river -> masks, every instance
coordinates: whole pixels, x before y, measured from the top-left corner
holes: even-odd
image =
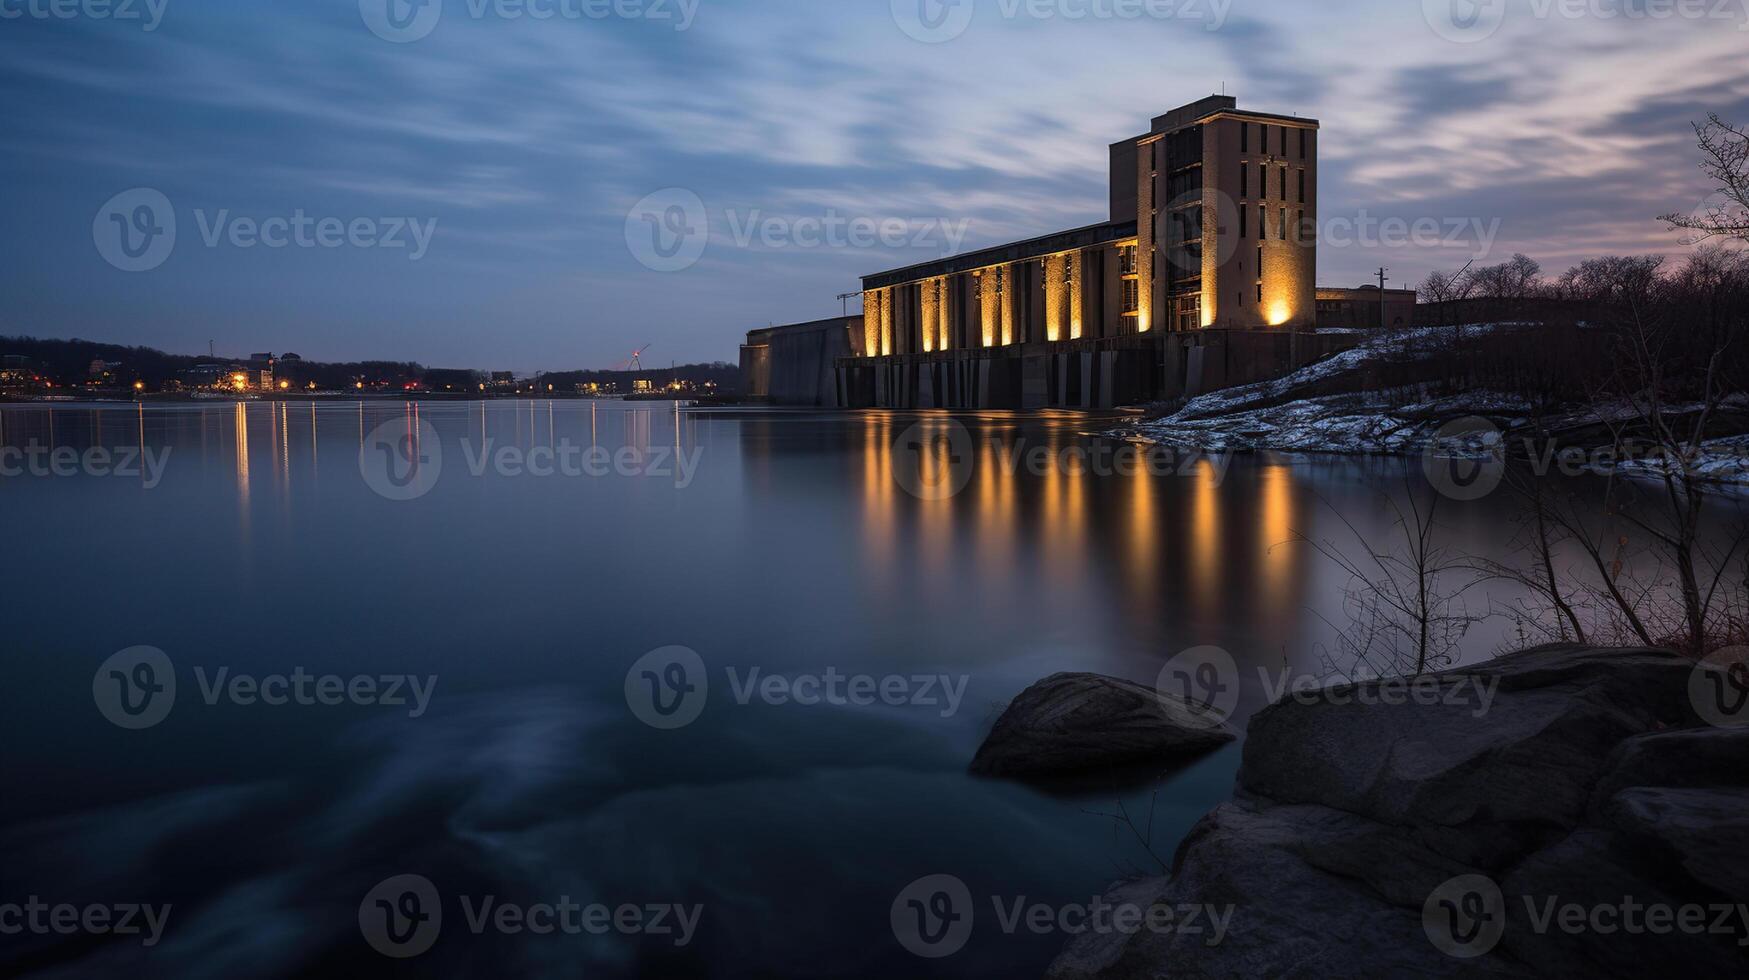
[[[1170,772],[1043,790],[967,776],[966,765],[1003,704],[1054,671],[1094,671],[1151,683],[1180,650],[1218,645],[1242,670],[1238,723],[1269,698],[1264,677],[1323,673],[1348,578],[1296,537],[1384,541],[1397,532],[1379,493],[1419,485],[1415,461],[1275,458],[1125,460],[1113,445],[1085,438],[1102,420],[1071,414],[930,415],[678,410],[664,403],[559,401],[419,404],[372,402],[0,407],[4,559],[4,790],[0,902],[168,904],[159,942],[46,932],[0,937],[0,971],[171,975],[962,976],[1037,976],[1066,939],[1062,917],[1010,922],[1012,909],[1087,903],[1119,876],[1158,869],[1196,818],[1229,796],[1239,745]],[[977,909],[969,942],[949,958],[917,958],[894,937],[893,904],[911,881],[944,873],[964,881]],[[432,883],[443,913],[429,953],[403,960],[384,955],[369,923],[380,884],[410,874]],[[1513,502],[1499,494],[1440,506],[1441,534],[1476,555],[1511,553]],[[565,905],[638,908],[638,922],[604,930],[531,927]],[[1499,616],[1464,636],[1464,657],[1485,657],[1514,639]],[[141,662],[166,667],[175,685],[142,709]],[[1108,817],[1120,804],[1150,841]],[[414,477],[391,468],[400,457],[421,460]],[[1468,598],[1480,610],[1510,595]]]

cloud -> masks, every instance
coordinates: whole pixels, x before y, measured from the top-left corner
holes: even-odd
[[[679,359],[730,357],[746,325],[830,315],[859,275],[931,257],[906,249],[738,248],[719,226],[706,260],[684,273],[658,276],[638,265],[624,244],[625,209],[656,189],[688,187],[722,214],[969,221],[967,249],[998,244],[1105,219],[1108,143],[1144,130],[1150,117],[1222,87],[1254,108],[1321,118],[1324,214],[1501,218],[1500,251],[1527,250],[1552,267],[1595,252],[1673,247],[1653,216],[1704,196],[1687,123],[1712,109],[1749,119],[1749,80],[1738,32],[1694,23],[1514,19],[1487,44],[1450,45],[1428,29],[1416,4],[1371,0],[1335,8],[1257,1],[1213,30],[1192,21],[1003,18],[984,7],[964,36],[943,45],[915,43],[892,22],[886,4],[825,4],[812,0],[705,0],[690,31],[650,22],[475,19],[453,0],[429,39],[398,46],[372,36],[349,1],[245,7],[226,0],[180,0],[152,34],[105,22],[18,21],[0,33],[0,81],[10,96],[0,135],[0,238],[27,261],[0,270],[0,317],[22,329],[194,349],[232,332],[239,347],[298,349],[312,357],[406,356],[439,363],[558,367],[623,359],[623,323]],[[416,267],[370,255],[282,254],[188,247],[150,277],[120,277],[97,259],[89,237],[93,210],[119,190],[157,186],[181,206],[249,214],[416,215],[440,220],[430,257]],[[1325,250],[1321,279],[1357,282],[1380,263],[1413,278],[1453,258],[1449,248],[1414,251]]]

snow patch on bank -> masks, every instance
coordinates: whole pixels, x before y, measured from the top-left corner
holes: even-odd
[[[1455,327],[1426,327],[1368,338],[1364,343],[1277,379],[1218,391],[1192,398],[1170,417],[1132,423],[1110,434],[1130,441],[1210,452],[1269,451],[1355,455],[1406,455],[1435,451],[1441,456],[1476,458],[1500,452],[1502,438],[1516,445],[1527,433],[1532,405],[1515,395],[1482,389],[1406,403],[1419,389],[1367,390],[1320,395],[1344,377],[1382,364],[1431,359],[1446,350]],[[1749,486],[1749,435],[1707,441],[1690,465],[1702,480]],[[1627,403],[1609,408],[1584,407],[1543,421],[1550,431],[1559,432],[1611,421],[1627,423],[1637,415]],[[1658,461],[1636,460],[1613,464],[1613,472],[1633,478],[1656,478],[1662,472]],[[1524,323],[1492,323],[1463,326],[1463,336],[1472,338],[1537,326]],[[1443,431],[1452,421],[1469,417],[1487,418],[1497,429]],[[1670,412],[1693,410],[1700,406],[1667,406]],[[1741,395],[1726,402],[1749,405]]]

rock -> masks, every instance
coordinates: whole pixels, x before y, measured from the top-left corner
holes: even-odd
[[[1423,699],[1372,705],[1354,703],[1356,695],[1378,688],[1378,682],[1333,688],[1315,702],[1289,701],[1266,708],[1252,719],[1239,782],[1244,791],[1281,803],[1318,803],[1391,824],[1440,830],[1482,822],[1513,828],[1513,837],[1541,828],[1553,831],[1573,826],[1586,809],[1611,749],[1627,737],[1660,728],[1699,723],[1686,696],[1692,661],[1661,651],[1614,651],[1601,654],[1554,646],[1423,679],[1431,693]],[[1459,850],[1454,856],[1487,864],[1487,854]],[[1437,848],[1448,835],[1432,834],[1428,842]]]
[[[1667,857],[1689,878],[1735,899],[1749,896],[1749,802],[1749,788],[1718,789],[1649,787],[1622,789],[1603,809],[1603,817],[1643,854]]]
[[[1483,975],[1528,976],[1580,972],[1625,977],[1660,970],[1716,972],[1744,962],[1743,935],[1634,935],[1549,927],[1546,910],[1562,905],[1619,906],[1627,899],[1678,906],[1740,901],[1749,891],[1749,732],[1703,728],[1686,694],[1693,661],[1657,650],[1594,650],[1565,646],[1543,648],[1423,679],[1398,700],[1382,696],[1391,681],[1332,687],[1314,700],[1290,699],[1256,714],[1249,729],[1234,801],[1206,816],[1182,842],[1170,878],[1143,879],[1116,887],[1107,898],[1163,905],[1231,905],[1231,924],[1219,945],[1169,931],[1077,936],[1047,974],[1055,980],[1173,976]],[[1501,932],[1471,959],[1442,953],[1432,938],[1443,886],[1478,875],[1499,890]]]
[[[1675,903],[1674,896],[1653,882],[1645,872],[1644,862],[1625,852],[1616,835],[1605,829],[1585,827],[1527,857],[1499,882],[1506,901],[1507,921],[1496,956],[1509,956],[1542,976],[1622,976],[1621,960],[1645,954],[1628,948],[1623,936],[1575,935],[1551,928],[1538,929],[1536,918],[1548,914],[1551,902],[1558,906],[1574,902],[1589,907],[1620,902],[1630,894],[1641,902]],[[1657,976],[1655,960],[1651,968],[1633,971]],[[1667,943],[1669,937],[1644,937]]]
[[[1126,680],[1085,673],[1058,673],[1031,686],[1008,706],[974,757],[970,771],[985,776],[1031,778],[1083,775],[1100,769],[1158,762],[1183,762],[1233,741],[1237,735],[1215,714],[1181,699]]]
[[[1633,786],[1656,786],[1681,788],[1740,785],[1742,778],[1734,768],[1749,758],[1749,728],[1699,728],[1657,733],[1625,740],[1613,753],[1606,766],[1607,772],[1594,793],[1594,806],[1601,805],[1623,789]]]
[[[1153,980],[1158,977],[1399,976],[1511,975],[1493,963],[1479,971],[1457,960],[1421,953],[1432,952],[1421,930],[1420,898],[1410,907],[1382,901],[1369,883],[1330,873],[1306,860],[1309,852],[1324,849],[1352,864],[1376,844],[1391,848],[1375,862],[1383,869],[1407,854],[1404,845],[1368,821],[1316,807],[1262,807],[1242,802],[1221,806],[1194,829],[1180,850],[1172,879],[1144,879],[1110,891],[1106,901],[1178,907],[1191,903],[1232,910],[1227,933],[1212,946],[1208,935],[1141,931],[1134,935],[1086,933],[1073,940],[1049,969],[1049,980]],[[1457,866],[1423,853],[1398,870],[1409,895],[1416,887],[1430,890],[1457,873]]]

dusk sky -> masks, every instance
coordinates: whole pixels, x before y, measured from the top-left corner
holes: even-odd
[[[1689,124],[1710,112],[1749,123],[1749,2],[1511,1],[1502,10],[1458,0],[1459,27],[1446,0],[1133,2],[1122,0],[960,0],[959,8],[902,0],[535,0],[534,5],[453,0],[420,11],[396,42],[376,0],[128,0],[136,20],[54,15],[49,0],[0,0],[0,82],[6,92],[0,179],[0,334],[79,337],[197,353],[297,352],[309,359],[397,358],[438,366],[526,370],[613,366],[647,344],[646,363],[733,359],[748,328],[835,315],[861,275],[940,256],[963,228],[962,251],[1105,220],[1108,143],[1146,130],[1150,117],[1223,88],[1245,108],[1321,119],[1322,223],[1342,226],[1320,244],[1319,283],[1355,286],[1385,264],[1395,284],[1525,251],[1553,272],[1592,254],[1681,250],[1656,214],[1694,209],[1707,194]],[[149,271],[124,272],[99,251],[107,202],[139,187],[160,192],[175,212],[175,248]],[[627,243],[643,226],[634,206],[662,191],[643,212],[683,220],[689,191],[703,204],[711,233],[702,255],[681,271],[656,271]],[[265,247],[232,223],[291,219],[300,211],[404,246]],[[814,242],[813,221],[902,221],[904,242]],[[1369,221],[1432,219],[1432,241],[1389,246],[1341,244],[1390,232]],[[747,227],[770,217],[790,224],[747,238]],[[613,9],[640,16],[566,16]]]

